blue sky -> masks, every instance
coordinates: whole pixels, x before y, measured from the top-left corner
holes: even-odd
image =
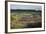
[[[10,7],[10,9],[31,9],[38,10],[42,10],[42,6],[30,5],[19,5],[11,4]]]

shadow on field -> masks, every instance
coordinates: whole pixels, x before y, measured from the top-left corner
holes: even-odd
[[[39,22],[37,23],[32,24],[28,23],[26,27],[23,28],[37,28],[42,27],[42,24]]]

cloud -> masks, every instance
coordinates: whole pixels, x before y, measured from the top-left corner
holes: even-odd
[[[42,10],[42,6],[30,5],[19,5],[11,4],[10,7],[12,9],[31,9],[38,10]]]

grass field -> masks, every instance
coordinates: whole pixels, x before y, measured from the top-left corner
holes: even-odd
[[[19,10],[11,10],[11,29],[15,29],[24,28],[37,28],[41,27],[42,23],[41,25],[42,21],[42,16],[41,15],[42,11],[40,10],[35,11],[37,10],[21,10],[17,9]]]

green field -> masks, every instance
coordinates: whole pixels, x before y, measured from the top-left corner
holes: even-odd
[[[41,25],[41,20],[42,16],[41,15],[42,11],[40,10],[35,11],[37,10],[21,10],[17,9],[19,10],[11,10],[11,29],[15,29],[24,28],[37,28],[41,27],[42,23]]]

